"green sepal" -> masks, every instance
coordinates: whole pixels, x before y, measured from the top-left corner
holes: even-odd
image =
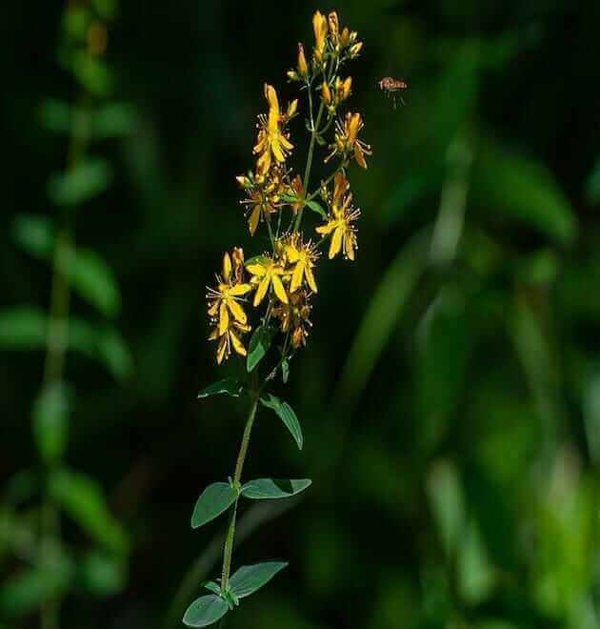
[[[313,482],[309,479],[278,479],[262,478],[249,481],[244,484],[241,490],[241,494],[246,498],[259,500],[262,499],[278,499],[291,497],[307,489]]]
[[[206,524],[214,519],[227,510],[235,501],[239,494],[237,490],[228,483],[218,482],[210,485],[202,492],[195,505],[191,520],[191,527],[195,529]]]
[[[223,379],[209,385],[200,391],[197,397],[200,399],[219,394],[226,394],[233,397],[239,397],[239,396],[243,389],[243,385],[237,378],[231,377]]]
[[[299,449],[301,450],[303,446],[303,436],[301,427],[297,417],[290,405],[271,394],[268,393],[260,397],[260,401],[264,406],[273,410],[282,421],[294,438]]]

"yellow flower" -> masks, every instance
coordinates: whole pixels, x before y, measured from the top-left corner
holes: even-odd
[[[349,156],[354,157],[355,161],[363,168],[367,168],[365,155],[372,155],[371,147],[357,138],[358,134],[364,125],[360,113],[354,113],[348,112],[345,117],[343,124],[340,120],[336,121],[335,141],[331,147],[331,152],[324,161],[327,161],[337,154],[344,157]]]
[[[257,287],[253,303],[254,307],[259,305],[267,293],[271,286],[277,298],[284,303],[288,303],[288,298],[281,279],[285,272],[283,267],[280,262],[273,259],[272,257],[266,255],[261,257],[254,262],[247,264],[247,269],[253,277],[250,282]]]
[[[284,162],[288,153],[294,148],[282,130],[283,123],[295,113],[297,106],[297,100],[291,103],[285,116],[281,115],[277,93],[272,86],[265,84],[264,89],[265,97],[269,105],[269,111],[267,116],[259,115],[259,131],[256,144],[253,149],[254,153],[259,155],[257,166],[258,171],[263,174],[269,170],[273,156],[278,163]]]
[[[315,39],[314,59],[319,66],[323,63],[324,59],[326,44],[326,39],[328,28],[328,23],[327,18],[318,11],[317,10],[313,16],[313,27]]]
[[[309,329],[312,325],[309,319],[311,310],[311,307],[308,301],[309,297],[306,291],[303,289],[291,294],[288,303],[284,304],[278,304],[273,310],[273,317],[280,319],[280,328],[283,333],[291,333],[292,346],[296,349],[305,344],[309,333]]]
[[[303,243],[298,234],[294,234],[283,242],[283,247],[284,255],[287,261],[293,268],[291,272],[290,293],[295,293],[302,285],[305,280],[310,289],[315,293],[318,292],[313,270],[318,255],[314,247],[311,242]]]
[[[241,298],[252,290],[251,284],[242,282],[243,264],[243,250],[234,248],[234,268],[229,254],[225,252],[223,260],[223,272],[222,276],[217,275],[218,289],[208,288],[207,298],[208,302],[208,315],[216,324],[219,335],[223,335],[229,327],[231,319],[244,326],[247,322],[247,317],[243,308],[240,304]]]
[[[247,207],[247,212],[250,234],[254,235],[260,220],[267,215],[278,211],[281,201],[281,196],[289,190],[288,176],[283,166],[276,164],[264,174],[258,173],[254,175],[236,177],[237,181],[246,191],[248,197],[241,202]]]
[[[330,260],[343,250],[344,256],[350,260],[354,260],[357,247],[356,228],[354,224],[360,215],[360,210],[351,207],[352,195],[349,189],[349,183],[341,171],[335,176],[333,196],[330,206],[331,211],[327,223],[316,228],[316,232],[325,236],[331,235],[330,246],[328,256]]]
[[[221,335],[218,328],[214,329],[209,336],[209,340],[218,340],[217,351],[217,363],[221,364],[224,359],[228,358],[231,353],[232,347],[238,355],[247,356],[247,351],[240,338],[240,334],[249,332],[252,328],[248,325],[242,324],[232,320],[229,326]]]

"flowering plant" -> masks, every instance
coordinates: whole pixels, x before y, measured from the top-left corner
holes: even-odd
[[[208,314],[212,328],[209,338],[216,343],[216,360],[220,364],[234,354],[244,358],[243,376],[224,379],[204,389],[198,397],[220,394],[248,397],[249,410],[233,475],[228,481],[214,483],[204,490],[196,503],[191,523],[195,529],[228,511],[229,517],[220,579],[203,585],[209,592],[194,601],[185,612],[184,624],[194,627],[208,626],[218,621],[244,598],[263,586],[287,564],[280,562],[267,562],[241,567],[231,575],[231,567],[239,500],[281,499],[300,493],[312,483],[309,479],[279,480],[264,478],[242,482],[242,474],[253,426],[259,405],[273,410],[293,436],[299,448],[303,445],[301,426],[291,406],[268,391],[269,384],[276,379],[288,380],[291,360],[298,349],[305,345],[311,329],[311,302],[318,291],[315,270],[322,246],[327,243],[329,260],[341,253],[346,259],[355,260],[357,245],[356,221],[361,213],[355,206],[346,172],[353,161],[364,169],[371,150],[358,136],[364,124],[359,113],[341,113],[341,107],[351,94],[352,77],[339,74],[345,63],[357,57],[363,46],[354,31],[340,27],[337,14],[333,12],[326,16],[317,11],[313,17],[315,44],[309,61],[302,44],[298,44],[297,66],[287,73],[305,98],[309,142],[303,174],[295,173],[290,163],[295,148],[290,131],[290,122],[298,116],[300,102],[296,99],[282,109],[275,87],[265,84],[264,90],[269,112],[258,117],[256,142],[253,150],[256,160],[254,170],[236,178],[246,196],[243,200],[251,236],[264,226],[269,237],[269,250],[247,259],[239,246],[224,254],[221,273],[216,276],[216,286],[207,289]],[[328,174],[311,190],[310,180],[317,147],[321,147]],[[302,223],[305,208],[320,218],[320,225],[310,227]]]

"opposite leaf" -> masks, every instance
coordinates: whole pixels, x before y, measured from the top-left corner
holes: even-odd
[[[311,485],[312,481],[309,479],[277,479],[263,478],[247,482],[242,488],[241,493],[244,497],[251,499],[277,499],[290,497],[303,491]]]
[[[269,328],[259,327],[253,334],[250,340],[249,345],[247,359],[247,371],[251,372],[266,354],[271,344],[272,335]]]
[[[239,396],[243,387],[241,382],[236,378],[230,377],[218,381],[206,387],[198,393],[198,398],[203,398],[218,394],[226,394],[235,397]]]
[[[227,483],[222,482],[218,482],[212,484],[205,489],[197,500],[191,520],[191,526],[195,529],[211,521],[229,508],[236,499],[238,494],[234,488]]]
[[[228,604],[219,596],[213,594],[199,597],[190,605],[186,611],[182,622],[189,627],[204,627],[213,624],[222,618],[229,610]]]
[[[302,449],[303,445],[303,436],[300,424],[295,413],[288,403],[281,400],[272,394],[269,393],[259,399],[264,406],[273,410],[283,422],[294,438],[299,449]]]
[[[242,567],[235,572],[231,578],[229,583],[231,590],[236,597],[241,599],[252,594],[261,588],[267,583],[280,571],[288,565],[287,562],[265,562]]]

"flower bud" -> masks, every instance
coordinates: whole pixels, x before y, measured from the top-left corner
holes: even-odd
[[[330,88],[327,82],[325,81],[324,81],[321,88],[321,93],[323,101],[324,102],[326,106],[330,106],[332,101],[332,97]]]
[[[297,65],[298,75],[302,78],[307,78],[309,71],[302,43],[298,43],[298,67]]]

